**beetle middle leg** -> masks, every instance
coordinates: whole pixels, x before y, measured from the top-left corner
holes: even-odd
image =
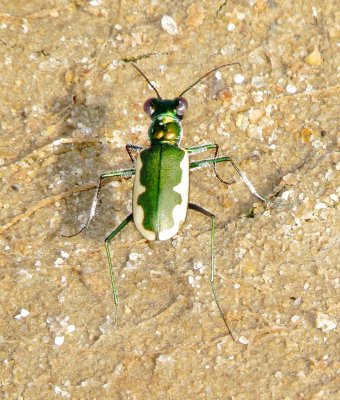
[[[216,160],[218,153],[219,149],[219,145],[215,143],[207,143],[209,144],[204,144],[192,147],[186,148],[189,154],[196,154],[210,150],[214,150],[214,157]],[[223,183],[227,185],[231,184],[232,182],[225,181],[218,173],[216,167],[216,162],[213,166],[214,172],[216,177]]]
[[[190,162],[190,169],[202,168],[211,165],[213,165],[215,169],[217,163],[230,162],[235,170],[238,174],[245,185],[247,186],[251,193],[259,199],[267,204],[272,204],[272,201],[261,195],[257,191],[253,185],[249,180],[246,175],[237,165],[230,157],[224,156],[220,157],[195,161]],[[224,181],[216,174],[217,177],[222,183],[227,183]],[[216,168],[214,172],[216,173]]]

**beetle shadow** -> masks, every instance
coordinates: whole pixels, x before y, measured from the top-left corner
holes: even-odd
[[[106,106],[98,102],[88,104],[79,97],[72,96],[72,101],[56,100],[51,111],[56,115],[60,115],[64,109],[68,112],[61,123],[60,132],[61,139],[53,149],[53,154],[58,157],[58,163],[54,165],[51,176],[58,177],[58,192],[65,193],[60,226],[60,234],[67,237],[73,235],[79,231],[87,221],[91,207],[92,200],[95,193],[95,186],[102,173],[126,167],[131,168],[131,162],[124,147],[115,148],[114,144],[110,144],[105,137],[98,136],[97,132],[105,131],[107,126],[112,126],[113,122],[108,119]],[[97,214],[108,205],[111,213],[115,213],[121,210],[120,201],[115,201],[111,191],[107,188],[103,188]],[[106,228],[95,217],[88,229],[84,229],[81,234],[90,238],[98,237],[98,232]],[[111,160],[120,159],[127,161],[109,163],[106,156],[109,152]],[[108,223],[107,229],[114,229],[114,223]],[[118,179],[112,179],[113,182],[118,182]],[[105,186],[111,182],[105,182]]]

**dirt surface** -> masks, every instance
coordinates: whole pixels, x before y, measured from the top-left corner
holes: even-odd
[[[5,399],[215,399],[339,399],[339,381],[335,381],[339,360],[339,340],[337,336],[339,232],[339,178],[340,160],[337,150],[339,115],[339,83],[336,70],[339,63],[339,12],[336,1],[170,1],[46,0],[42,1],[2,0],[0,4],[0,129],[1,222],[0,233],[0,301],[0,398]],[[210,260],[210,220],[190,210],[180,235],[166,242],[147,243],[131,224],[117,236],[112,245],[120,301],[119,322],[117,327],[103,239],[131,212],[131,180],[112,181],[104,187],[96,217],[88,229],[72,239],[60,236],[76,232],[86,221],[98,176],[103,172],[132,167],[125,149],[125,143],[147,145],[148,118],[143,112],[143,102],[154,93],[129,63],[133,60],[156,85],[163,98],[173,98],[210,69],[221,64],[237,61],[242,65],[222,69],[185,94],[190,106],[185,116],[183,146],[218,142],[221,153],[233,157],[260,193],[276,202],[270,209],[254,198],[230,166],[219,166],[219,173],[231,183],[227,186],[217,180],[211,167],[192,172],[190,200],[207,208],[217,215],[216,239],[217,287],[223,309],[237,342],[228,334],[212,297],[209,282]]]

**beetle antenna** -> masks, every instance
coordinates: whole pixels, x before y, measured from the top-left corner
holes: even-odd
[[[131,64],[143,77],[147,82],[152,89],[154,90],[157,95],[158,99],[161,99],[161,97],[157,89],[156,88],[147,77],[135,63],[131,63]]]
[[[184,94],[190,90],[196,85],[212,73],[221,68],[227,67],[235,65],[239,65],[241,68],[241,64],[239,62],[236,62],[232,63],[224,64],[214,68],[202,76],[196,81],[183,91],[178,97],[182,97]]]

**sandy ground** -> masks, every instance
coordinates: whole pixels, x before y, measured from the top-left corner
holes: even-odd
[[[339,62],[339,12],[335,1],[170,1],[46,0],[42,1],[2,0],[0,4],[0,108],[1,115],[0,169],[1,183],[0,212],[0,306],[0,398],[5,399],[214,399],[339,399],[339,381],[335,381],[339,360],[339,341],[337,336],[339,232],[339,180],[340,158],[336,152],[339,117],[339,82],[335,71]],[[241,64],[214,74],[185,95],[190,105],[184,120],[183,147],[211,142],[220,144],[220,152],[230,156],[240,165],[259,192],[277,203],[269,209],[251,195],[230,166],[219,166],[219,172],[230,184],[222,185],[209,167],[192,173],[190,199],[216,213],[216,260],[218,269],[216,280],[222,306],[237,342],[228,335],[212,297],[209,284],[210,219],[191,211],[179,236],[164,243],[147,243],[130,223],[112,243],[120,299],[119,322],[117,327],[103,240],[131,210],[131,180],[113,181],[104,187],[96,218],[87,230],[72,239],[60,236],[76,232],[86,220],[97,179],[102,172],[131,167],[125,143],[147,145],[148,118],[143,112],[143,102],[154,93],[130,64],[134,60],[165,97],[174,97],[211,68],[235,60]]]

